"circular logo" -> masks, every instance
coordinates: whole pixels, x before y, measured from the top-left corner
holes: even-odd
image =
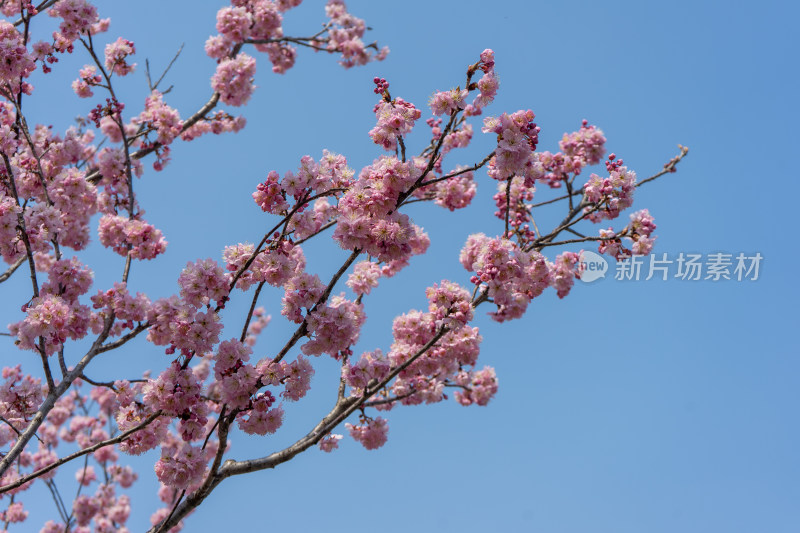
[[[581,275],[580,280],[586,283],[590,283],[597,280],[597,279],[604,278],[608,270],[608,264],[604,257],[592,251],[583,251],[580,255],[580,261]]]

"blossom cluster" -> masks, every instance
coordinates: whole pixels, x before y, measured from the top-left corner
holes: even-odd
[[[354,439],[358,441],[368,450],[373,450],[379,448],[385,444],[388,438],[388,425],[386,420],[380,417],[375,418],[368,418],[358,425],[348,423],[344,425]]]
[[[389,101],[385,97],[375,106],[374,111],[377,118],[377,124],[369,133],[373,142],[389,152],[396,150],[398,143],[398,138],[409,133],[413,130],[415,123],[421,116],[421,111],[411,103],[399,98]]]
[[[341,198],[338,205],[338,221],[333,237],[344,249],[352,250],[359,249],[381,261],[398,265],[404,265],[412,255],[417,255],[425,252],[429,244],[429,239],[422,229],[412,223],[407,215],[399,213],[396,208],[401,194],[405,192],[417,181],[418,171],[411,163],[402,162],[395,157],[384,156],[362,170],[358,179]]]
[[[521,317],[532,299],[538,296],[548,287],[556,283],[553,274],[555,268],[537,251],[526,252],[510,239],[490,238],[483,234],[474,234],[469,237],[460,254],[460,261],[466,270],[476,273],[471,277],[472,282],[484,287],[487,294],[497,307],[497,311],[490,314],[493,319],[500,322]]]
[[[649,255],[657,238],[652,235],[656,228],[654,221],[648,210],[644,209],[630,215],[631,222],[619,235],[611,228],[600,230],[599,252],[612,256],[619,260],[632,255]],[[631,249],[624,247],[621,239],[622,235],[632,242]]]
[[[593,210],[587,207],[587,218],[594,222],[599,222],[605,219],[613,219],[618,217],[621,212],[633,204],[633,196],[636,186],[636,174],[622,165],[622,160],[616,160],[615,154],[610,154],[607,163],[608,177],[602,178],[595,174],[591,175],[584,187],[584,197],[585,201],[599,205],[599,209]]]
[[[346,68],[366,64],[374,60],[381,61],[387,56],[389,51],[388,47],[383,47],[379,49],[374,45],[365,45],[362,39],[367,28],[365,21],[348,13],[344,0],[329,0],[326,6],[326,13],[330,20],[331,27],[328,33],[329,37],[326,43],[319,42],[330,52],[340,52],[342,57],[339,63]],[[374,52],[370,52],[370,48],[375,48]]]
[[[504,113],[498,117],[489,117],[484,120],[483,132],[497,134],[497,147],[495,151],[495,155],[489,163],[488,170],[489,176],[497,180],[505,180],[514,176],[521,176],[530,181],[540,177],[534,164],[535,160],[533,155],[538,143],[538,134],[540,129],[533,121],[535,116],[531,110],[520,111],[510,114]]]
[[[48,281],[42,285],[39,296],[32,298],[23,308],[27,316],[21,321],[9,325],[9,332],[17,338],[19,348],[37,351],[47,356],[52,355],[62,348],[64,342],[68,339],[78,340],[86,335],[89,329],[97,329],[97,323],[93,318],[88,307],[78,302],[78,298],[89,290],[92,280],[92,272],[75,258],[58,260],[52,263],[49,270],[50,275]]]
[[[356,173],[343,156],[325,151],[319,160],[304,155],[295,171],[270,171],[251,196],[261,211],[275,216],[259,245],[240,242],[225,247],[220,261],[208,258],[188,262],[177,278],[178,293],[150,301],[129,278],[132,260],[152,260],[167,251],[163,232],[146,221],[134,189],[135,178],[144,175],[143,158],[155,154],[154,170],[161,170],[169,159],[172,142],[242,129],[245,120],[213,108],[219,103],[244,106],[255,91],[256,59],[242,50],[248,45],[268,55],[274,73],[284,73],[295,64],[297,43],[338,55],[345,68],[384,58],[388,50],[363,42],[367,24],[349,13],[341,0],[327,2],[328,24],[311,38],[286,38],[282,17],[301,0],[233,0],[216,14],[216,35],[209,38],[204,49],[216,62],[210,102],[186,119],[165,101],[165,92],[152,87],[138,114],[129,112],[112,85],[135,71],[133,42],[119,37],[98,53],[89,37],[109,29],[88,0],[64,0],[39,7],[60,20],[51,40],[29,42],[29,21],[39,12],[28,0],[0,4],[0,13],[25,19],[25,34],[8,22],[0,22],[0,84],[8,101],[0,102],[0,148],[6,165],[0,172],[0,257],[11,265],[3,281],[27,261],[34,289],[8,330],[18,348],[39,352],[44,380],[24,373],[21,366],[3,368],[0,386],[0,445],[7,446],[11,466],[0,473],[0,487],[13,496],[31,487],[35,479],[52,480],[62,466],[63,442],[82,450],[83,466],[71,473],[81,489],[71,506],[74,531],[126,531],[131,501],[124,493],[138,478],[132,469],[119,463],[121,454],[159,453],[154,469],[163,506],[150,517],[154,525],[170,518],[181,494],[190,494],[204,482],[227,450],[229,429],[262,436],[279,431],[293,404],[308,395],[318,355],[327,354],[342,366],[337,408],[359,409],[358,424],[344,424],[351,437],[371,451],[387,443],[388,421],[367,412],[440,402],[452,395],[459,405],[487,405],[499,390],[493,367],[477,368],[482,336],[472,322],[477,306],[490,302],[492,319],[501,322],[521,317],[531,302],[550,286],[563,299],[582,273],[579,253],[567,251],[550,260],[543,253],[563,228],[543,236],[531,230],[537,181],[584,196],[569,215],[596,221],[615,218],[632,203],[637,178],[611,153],[606,163],[608,179],[592,174],[583,188],[571,189],[576,175],[605,156],[605,136],[585,120],[578,131],[563,136],[557,153],[537,152],[539,128],[530,109],[484,119],[483,131],[496,137],[496,148],[481,162],[444,173],[444,157],[472,142],[473,126],[468,122],[494,100],[499,86],[493,51],[486,49],[468,69],[465,86],[432,93],[429,141],[416,156],[405,154],[423,110],[400,97],[392,98],[385,78],[375,77],[377,123],[368,135],[386,152]],[[470,235],[459,256],[473,286],[468,288],[447,279],[426,288],[427,309],[407,311],[393,321],[390,349],[372,349],[355,356],[373,289],[427,251],[431,239],[402,209],[411,201],[430,201],[451,211],[469,206],[477,192],[476,171],[484,166],[497,186],[495,215],[507,223],[502,236],[491,238],[482,233]],[[44,73],[77,43],[88,47],[93,64],[81,67],[72,89],[83,99],[105,90],[104,99],[61,136],[42,124],[29,129],[19,101],[34,90],[27,80],[40,64]],[[165,363],[138,379],[95,382],[83,370],[93,358],[146,334],[149,343],[163,348]],[[92,216],[98,214],[97,241],[125,259],[122,281],[103,282],[90,297],[94,273],[66,250],[84,250],[90,241]],[[621,246],[629,238],[633,254],[650,253],[656,225],[647,210],[640,210],[622,231],[600,230],[600,251],[619,257],[631,251]],[[332,226],[335,241],[350,257],[328,284],[308,268],[303,245]],[[272,318],[256,303],[265,284],[281,293],[281,312],[295,332],[287,342],[255,346]],[[229,301],[256,287],[248,313],[231,338],[222,317],[236,313]],[[341,436],[322,424],[302,442],[328,452],[338,448]],[[0,513],[0,520],[13,525],[29,518],[23,503],[13,500]],[[89,349],[76,367],[64,347],[67,340],[84,340]],[[62,531],[66,525],[50,521],[41,531]],[[332,292],[342,280],[355,296]],[[23,451],[13,445],[35,435]]]

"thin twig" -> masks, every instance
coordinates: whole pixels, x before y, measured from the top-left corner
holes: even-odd
[[[27,260],[27,256],[22,256],[16,260],[0,277],[0,283],[1,283],[9,279],[18,268]]]
[[[0,487],[0,494],[7,492],[43,475],[58,467],[79,457],[86,455],[104,447],[119,443],[126,439],[130,435],[142,429],[154,421],[157,417],[161,415],[161,411],[157,411],[151,415],[138,425],[126,431],[115,437],[100,442],[71,454],[32,473],[22,477],[7,485]]]

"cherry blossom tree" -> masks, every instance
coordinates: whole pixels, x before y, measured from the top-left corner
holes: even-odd
[[[453,89],[435,90],[425,108],[392,94],[387,79],[373,79],[375,125],[368,133],[380,157],[356,172],[341,153],[302,157],[296,169],[267,169],[251,195],[269,227],[255,245],[236,235],[218,259],[189,258],[171,297],[154,298],[137,291],[136,264],[158,260],[168,246],[165,234],[146,219],[135,184],[170,165],[171,146],[206,135],[234,133],[245,127],[245,118],[230,113],[250,100],[256,67],[268,62],[276,75],[288,72],[306,49],[333,55],[345,69],[385,59],[389,49],[367,42],[365,21],[349,13],[341,0],[325,4],[326,23],[304,38],[284,35],[283,20],[301,0],[233,0],[217,12],[216,33],[205,42],[205,53],[216,61],[207,102],[197,110],[179,110],[169,105],[169,91],[145,68],[150,91],[144,102],[123,102],[119,87],[141,72],[134,41],[108,35],[109,21],[87,0],[18,1],[0,2],[5,21],[0,22],[0,255],[7,266],[0,282],[27,287],[24,301],[2,301],[20,312],[1,339],[7,359],[0,384],[0,493],[4,530],[27,519],[26,490],[43,483],[53,495],[61,520],[44,522],[41,532],[125,531],[131,511],[151,513],[152,532],[180,530],[186,518],[228,477],[277,467],[311,448],[333,453],[346,435],[370,451],[387,443],[391,409],[452,399],[464,406],[486,406],[499,388],[495,370],[478,363],[481,335],[473,320],[483,309],[498,323],[522,318],[532,301],[551,288],[564,299],[584,272],[579,245],[617,259],[651,253],[656,225],[646,208],[622,216],[633,205],[637,188],[676,169],[686,147],[649,178],[641,179],[607,148],[603,131],[585,121],[550,151],[539,149],[539,127],[531,110],[489,111],[500,85],[492,49],[477,51]],[[403,208],[417,202],[452,211],[468,207],[479,186],[495,188],[496,225],[468,238],[458,259],[465,270],[432,280],[424,295],[428,308],[403,312],[391,323],[392,345],[355,353],[372,292],[384,279],[399,276],[432,243]],[[318,359],[331,357],[342,369],[332,407],[289,446],[252,459],[234,456],[232,442],[274,434],[309,391]],[[41,70],[40,84],[68,53],[86,59],[71,88],[94,107],[63,133],[26,120],[25,103],[38,95],[30,79]],[[92,364],[132,342],[163,354],[163,364],[146,375],[103,382],[90,379]],[[163,507],[141,511],[124,491],[142,475],[125,462],[127,457],[151,452]],[[294,325],[294,333],[278,344],[257,342],[270,320],[259,299],[266,285],[282,290],[281,316]],[[334,274],[324,280],[306,260],[305,243],[329,237],[343,250]],[[71,467],[81,488],[72,502],[61,497],[55,476]],[[102,264],[84,264],[79,253],[93,241],[117,255]],[[459,150],[471,144],[477,126],[486,152],[477,160],[459,160]],[[539,208],[563,205],[563,219],[549,228],[536,223]],[[97,286],[92,272],[122,270],[113,284]],[[224,312],[236,300],[247,302],[243,321]],[[57,31],[47,32],[47,16],[56,19]]]

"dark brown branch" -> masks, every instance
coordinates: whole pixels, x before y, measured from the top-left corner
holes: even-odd
[[[10,266],[0,277],[0,283],[1,283],[9,279],[18,268],[27,260],[27,256],[22,256]]]
[[[126,439],[130,435],[142,429],[154,421],[157,417],[161,415],[161,410],[151,415],[138,425],[128,430],[113,438],[105,440],[71,454],[55,462],[32,473],[22,477],[7,485],[0,487],[0,494],[4,493],[20,486],[70,461],[93,452],[104,447],[119,443]]]
[[[125,344],[150,327],[150,323],[146,321],[146,323],[138,325],[134,330],[117,340],[101,346],[96,350],[96,354],[103,353],[117,348]]]
[[[441,328],[432,339],[408,360],[401,365],[397,367],[370,391],[366,391],[364,396],[357,398],[349,398],[338,401],[332,410],[305,436],[292,445],[280,451],[258,459],[242,461],[229,460],[224,463],[218,473],[209,476],[203,486],[185,500],[178,508],[173,516],[158,527],[171,528],[203,502],[224,479],[233,476],[273,468],[289,460],[314,445],[351,414],[358,409],[372,396],[385,387],[388,383],[430,349],[447,332],[447,328]],[[148,533],[155,533],[156,529],[152,528]]]
[[[423,187],[446,180],[471,171],[475,171],[480,169],[494,157],[495,153],[494,151],[489,154],[481,161],[473,165],[473,166],[458,170],[441,177],[429,180],[420,184],[420,187]]]
[[[266,282],[262,281],[258,285],[252,300],[251,305],[249,309],[248,314],[244,323],[242,331],[240,338],[240,342],[244,342],[247,335],[247,331],[249,326],[261,291],[265,283]]]

